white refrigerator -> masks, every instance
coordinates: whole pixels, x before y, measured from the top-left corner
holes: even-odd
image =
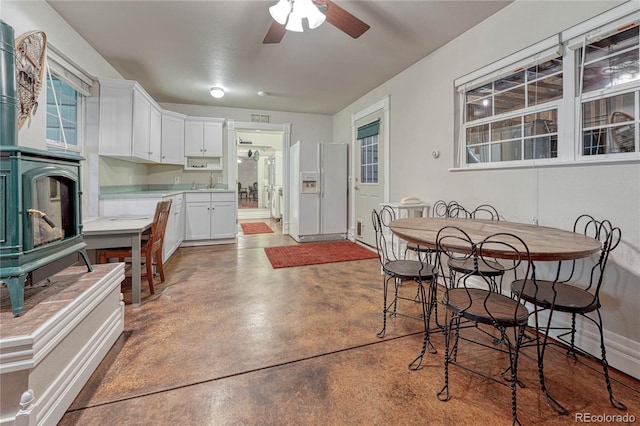
[[[348,152],[347,145],[330,143],[326,144],[302,141],[298,141],[290,148],[290,164],[291,202],[289,233],[297,242],[341,240],[347,238],[347,213],[348,163],[347,158]]]

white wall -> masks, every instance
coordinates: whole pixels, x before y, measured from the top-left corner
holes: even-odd
[[[610,362],[636,377],[640,377],[640,285],[640,166],[637,162],[627,163],[499,170],[449,171],[454,163],[454,80],[471,72],[612,8],[622,2],[602,1],[547,1],[543,2],[517,1],[364,96],[334,116],[334,141],[351,142],[351,115],[381,100],[384,95],[390,95],[390,201],[396,201],[407,194],[416,195],[430,202],[440,199],[457,201],[472,208],[481,203],[492,203],[507,220],[528,222],[537,217],[538,224],[570,229],[578,214],[589,213],[600,219],[607,218],[622,229],[623,240],[608,266],[607,281],[602,298],[604,306],[603,312]],[[432,150],[439,150],[441,154],[437,160],[432,157]]]

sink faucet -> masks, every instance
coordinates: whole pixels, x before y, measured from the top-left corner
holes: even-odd
[[[210,189],[214,188],[214,173],[211,173],[210,176],[209,183],[209,187]]]
[[[196,185],[194,180],[192,183],[191,189],[193,190],[196,189]]]

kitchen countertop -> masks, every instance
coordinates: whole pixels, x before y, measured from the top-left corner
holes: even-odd
[[[99,199],[116,199],[139,198],[154,198],[165,197],[189,192],[198,193],[204,192],[227,193],[234,193],[234,190],[224,189],[217,189],[204,188],[200,189],[176,189],[154,190],[146,190],[126,192],[120,193],[100,194]]]

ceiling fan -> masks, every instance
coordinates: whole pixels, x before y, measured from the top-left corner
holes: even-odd
[[[281,13],[280,23],[275,18],[263,41],[263,44],[270,44],[279,43],[282,39],[287,29],[295,31],[302,31],[301,18],[298,25],[292,26],[290,22],[293,16],[297,12],[295,3],[310,5],[315,9],[316,8],[324,13],[324,17],[320,17],[313,22],[309,16],[309,22],[310,28],[314,28],[320,25],[325,19],[331,24],[355,39],[359,37],[370,28],[370,26],[330,0],[280,0],[277,4],[270,9],[272,16],[275,17],[273,9],[279,9],[276,13]],[[311,10],[315,16],[316,11]]]

